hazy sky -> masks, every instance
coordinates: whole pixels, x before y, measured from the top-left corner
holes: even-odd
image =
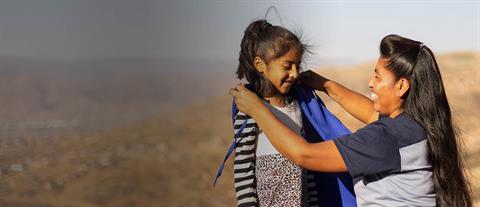
[[[269,5],[275,5],[280,13],[281,22],[273,12],[266,18],[274,24],[281,24],[290,29],[303,31],[304,40],[314,46],[315,58],[337,61],[352,60],[359,61],[373,59],[378,55],[378,45],[381,38],[388,34],[395,33],[418,40],[423,41],[436,52],[442,52],[458,50],[480,50],[480,0],[464,1],[288,1],[218,1],[208,0],[200,1],[174,0],[170,1],[138,0],[0,0],[0,57],[19,57],[55,59],[67,59],[96,58],[122,56],[206,60],[236,60],[238,55],[240,40],[247,25],[254,19],[263,18]]]

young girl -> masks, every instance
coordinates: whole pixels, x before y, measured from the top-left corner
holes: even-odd
[[[358,206],[418,206],[467,207],[472,205],[469,187],[463,169],[449,107],[439,69],[432,51],[420,42],[394,35],[388,35],[381,41],[379,58],[375,67],[374,74],[369,83],[373,101],[334,82],[326,79],[312,72],[302,74],[301,82],[326,93],[355,117],[368,125],[354,133],[335,140],[312,144],[308,143],[298,134],[294,133],[274,116],[257,97],[242,85],[229,91],[234,98],[239,110],[251,115],[262,129],[276,149],[299,166],[313,170],[327,172],[339,172],[348,170],[354,179]]]
[[[283,156],[275,149],[267,138],[268,134],[263,129],[258,127],[254,120],[240,112],[234,115],[234,131],[238,136],[235,141],[235,155],[234,168],[235,186],[238,206],[315,206],[319,203],[323,203],[333,207],[340,206],[355,206],[354,195],[345,189],[349,187],[353,189],[351,178],[348,174],[334,174],[312,175],[308,176],[306,171]],[[272,25],[265,20],[259,20],[251,23],[245,31],[241,44],[241,48],[237,73],[239,79],[246,79],[250,84],[251,89],[262,98],[261,102],[269,109],[276,118],[298,137],[305,135],[304,125],[308,124],[311,129],[311,124],[304,118],[296,94],[291,90],[299,74],[302,57],[307,50],[296,35],[282,27]],[[328,193],[319,195],[316,186],[318,181],[322,182],[320,186],[327,189]]]
[[[302,127],[301,113],[297,102],[291,99],[289,92],[299,73],[302,56],[306,49],[296,36],[285,28],[274,26],[264,20],[258,20],[250,24],[245,31],[241,44],[241,48],[237,73],[239,79],[245,79],[252,84],[253,90],[265,100],[266,104],[275,115],[295,133],[300,135]],[[264,132],[260,130],[256,136],[255,153],[255,165],[254,169],[259,206],[305,206],[305,199],[302,200],[302,169],[294,164],[279,153],[269,142]],[[238,157],[242,155],[241,148],[236,153]]]

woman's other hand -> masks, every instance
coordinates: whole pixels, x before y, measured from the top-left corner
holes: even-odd
[[[241,111],[253,117],[254,117],[257,111],[263,109],[264,105],[260,98],[254,93],[248,89],[242,84],[241,83],[236,86],[236,87],[229,90],[229,94],[234,97],[235,103],[239,111]]]
[[[298,80],[297,80],[299,84],[311,87],[312,88],[321,91],[326,92],[325,85],[325,83],[329,80],[324,77],[318,74],[311,70],[307,70],[309,71],[302,72],[299,76]]]

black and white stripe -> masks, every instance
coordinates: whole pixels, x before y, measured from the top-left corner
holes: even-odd
[[[236,134],[246,119],[247,123],[241,134],[236,139],[235,157],[234,164],[234,171],[235,187],[238,207],[258,206],[258,201],[256,192],[255,179],[255,143],[257,136],[258,128],[256,122],[251,118],[242,112],[238,112],[235,117],[234,126],[234,133]]]
[[[305,170],[308,172],[306,172],[307,176],[306,175],[307,181],[307,183],[306,192],[308,196],[308,201],[309,207],[318,207],[319,205],[318,197],[318,193],[316,189],[316,184],[314,178],[313,172],[309,170]]]

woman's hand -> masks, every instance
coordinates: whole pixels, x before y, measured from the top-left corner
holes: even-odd
[[[299,76],[298,80],[297,81],[299,84],[311,87],[314,89],[321,91],[326,92],[325,85],[325,83],[329,80],[324,77],[318,74],[311,70],[307,70],[309,71],[302,72]]]
[[[229,90],[229,94],[235,98],[235,102],[239,111],[241,111],[253,117],[254,117],[256,113],[260,110],[264,109],[264,105],[260,98],[254,93],[248,89],[242,84],[238,84],[235,88]]]

